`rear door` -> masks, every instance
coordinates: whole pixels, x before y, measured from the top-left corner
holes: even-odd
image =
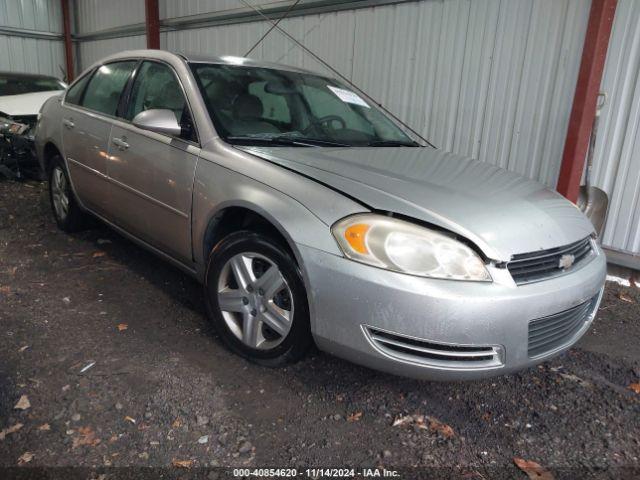
[[[137,61],[121,61],[103,65],[74,84],[70,89],[63,102],[63,148],[73,186],[81,202],[87,207],[97,213],[103,215],[107,213],[108,190],[107,171],[107,149],[112,122],[115,117],[123,90]]]
[[[156,61],[143,61],[135,71],[127,107],[121,119],[115,121],[110,137],[107,173],[110,179],[110,214],[116,223],[128,231],[184,263],[192,262],[191,239],[191,211],[193,180],[200,149],[189,106],[180,81],[170,65]],[[182,133],[176,137],[137,128],[130,122],[138,113],[151,109],[170,109],[182,127]]]

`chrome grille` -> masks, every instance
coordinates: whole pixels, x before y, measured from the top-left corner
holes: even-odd
[[[589,237],[566,246],[536,252],[514,255],[512,260],[506,265],[516,284],[523,284],[532,282],[555,276],[573,268],[593,255],[593,251],[591,238]],[[572,266],[565,268],[561,266],[561,261],[564,256],[570,256],[573,260]]]
[[[599,294],[589,300],[570,309],[545,317],[533,320],[529,322],[528,331],[528,353],[529,357],[534,357],[551,351],[571,341],[574,336],[583,326],[593,313],[598,302]]]
[[[386,354],[405,361],[452,368],[458,367],[463,368],[487,368],[501,366],[503,362],[503,349],[499,346],[464,346],[436,343],[405,336],[371,327],[364,327],[367,336],[376,348]]]

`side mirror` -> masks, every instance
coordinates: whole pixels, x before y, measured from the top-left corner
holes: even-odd
[[[167,135],[178,136],[181,134],[181,128],[173,111],[166,109],[149,109],[151,110],[142,111],[133,118],[132,122],[136,127],[147,130]]]

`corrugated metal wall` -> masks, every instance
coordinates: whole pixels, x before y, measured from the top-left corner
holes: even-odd
[[[138,49],[142,49],[146,48],[146,37],[143,35],[135,35],[137,36],[124,37],[109,39],[85,41],[80,42],[76,50],[81,64],[81,68],[79,68],[79,72],[107,55],[126,50]]]
[[[12,35],[0,34],[0,70],[47,74],[62,78],[65,62],[62,40],[36,39]],[[58,3],[50,0],[0,0],[0,27],[7,27],[57,33],[62,32],[62,22],[60,9]]]
[[[98,31],[121,26],[145,22],[145,13],[144,0],[75,0],[75,5],[77,28],[77,33],[92,33]]]
[[[246,7],[237,0],[182,0],[178,1],[172,0],[159,0],[160,17],[164,19],[201,14],[206,13],[219,12],[236,9],[242,9]],[[275,5],[283,2],[279,0],[250,0],[250,4],[254,6]]]
[[[608,94],[608,100],[603,110],[596,146],[594,162],[594,184],[605,190],[610,196],[609,214],[603,238],[603,245],[619,250],[640,254],[640,0],[619,0],[609,47],[602,86],[602,90]]]
[[[62,32],[62,18],[59,1],[45,0],[3,0],[0,4],[0,25],[49,32],[54,32],[58,33]]]

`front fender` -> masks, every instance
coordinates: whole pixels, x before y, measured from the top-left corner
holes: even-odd
[[[34,142],[36,154],[39,163],[42,170],[46,173],[46,166],[45,148],[47,144],[53,144],[64,158],[61,125],[61,97],[50,97],[42,106],[40,112],[40,118],[37,123],[34,138]]]
[[[198,163],[195,177],[193,195],[193,222],[192,227],[194,259],[199,278],[204,279],[206,264],[204,241],[209,224],[219,212],[230,207],[241,207],[253,211],[268,220],[284,237],[300,263],[301,259],[297,245],[304,245],[337,255],[342,255],[337,244],[330,233],[330,226],[325,223],[299,201],[268,185],[246,175],[202,158]]]

